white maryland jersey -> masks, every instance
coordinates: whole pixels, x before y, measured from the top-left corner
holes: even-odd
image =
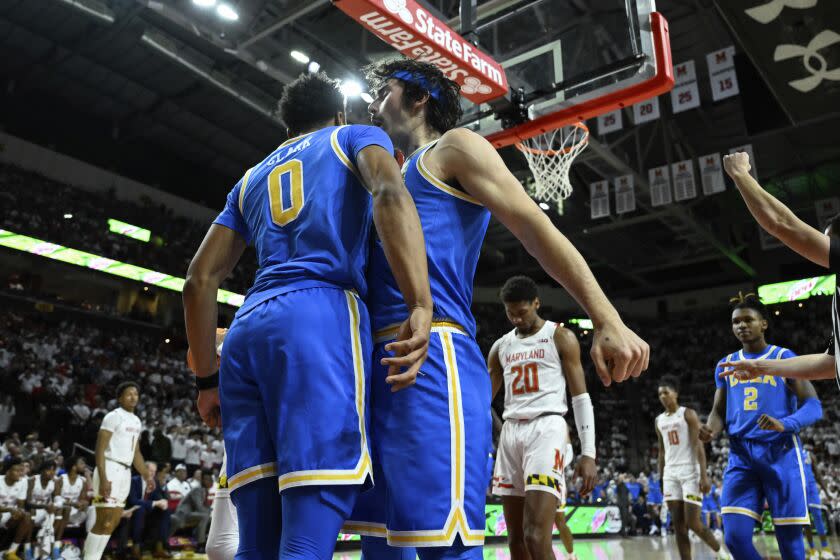
[[[28,483],[26,478],[22,478],[12,485],[8,485],[6,481],[6,476],[0,477],[0,507],[9,508],[18,507],[18,501],[26,499],[28,490]]]
[[[74,485],[70,483],[69,475],[65,473],[61,475],[61,497],[67,502],[76,502],[79,500],[82,491],[84,487],[85,479],[82,475],[77,475]]]
[[[656,425],[662,437],[664,449],[665,470],[667,472],[673,469],[698,466],[695,451],[690,442],[688,425],[685,416],[686,407],[679,407],[677,411],[672,414],[665,412],[656,417]]]
[[[554,341],[554,334],[558,324],[547,320],[542,328],[532,335],[523,338],[518,336],[515,329],[503,336],[497,343],[498,355],[504,373],[505,399],[504,419],[529,420],[548,413],[565,414],[568,409],[566,397],[566,382],[562,369],[560,357]]]
[[[142,430],[142,423],[136,415],[121,408],[117,408],[106,415],[103,420],[100,429],[112,432],[111,438],[105,452],[105,458],[129,466],[133,463],[136,446]]]
[[[54,479],[50,479],[47,483],[46,486],[42,485],[42,481],[40,475],[36,475],[31,478],[33,484],[33,488],[31,496],[31,504],[43,506],[52,502],[55,487],[55,483]]]

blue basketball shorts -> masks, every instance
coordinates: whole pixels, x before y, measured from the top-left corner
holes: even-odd
[[[314,485],[361,485],[367,483],[372,474],[368,437],[367,399],[370,388],[370,359],[372,348],[369,319],[365,305],[353,292],[321,287],[292,291],[265,301],[234,320],[224,341],[220,372],[220,400],[226,452],[228,486],[232,493],[240,486],[265,477],[278,477],[280,491],[292,487]]]
[[[458,536],[467,547],[483,545],[485,529],[485,501],[491,475],[491,464],[487,457],[492,448],[490,405],[490,382],[483,356],[475,340],[450,323],[434,323],[428,356],[414,386],[393,394],[385,381],[387,370],[378,363],[387,353],[383,346],[394,334],[393,329],[377,335],[373,362],[371,416],[372,444],[376,485],[372,490],[362,493],[343,531],[387,538],[388,545],[407,547],[450,547]]]
[[[809,508],[813,507],[820,508],[821,504],[820,491],[815,479],[806,475],[806,488],[807,504]],[[806,463],[805,468],[807,469],[811,467]]]
[[[751,517],[760,523],[766,498],[775,525],[803,525],[809,523],[807,507],[804,465],[801,455],[801,444],[796,434],[784,434],[777,440],[770,442],[730,438],[729,462],[724,475],[721,500],[722,514],[741,514]]]

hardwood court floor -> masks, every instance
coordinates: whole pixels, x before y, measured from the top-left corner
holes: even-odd
[[[576,541],[575,550],[578,560],[679,560],[675,538],[670,535],[664,538],[659,536],[651,537],[615,538],[599,540],[589,539]],[[780,558],[775,540],[772,536],[757,536],[754,541],[759,552],[768,560],[776,560]],[[511,560],[506,546],[497,544],[485,545],[484,560]],[[692,542],[692,560],[712,560],[716,558],[713,552],[702,543]],[[357,560],[361,557],[359,551],[347,550],[334,553],[333,560]],[[565,559],[565,553],[561,553],[562,547],[559,541],[555,541],[555,558]],[[840,540],[831,537],[830,543],[839,559]]]

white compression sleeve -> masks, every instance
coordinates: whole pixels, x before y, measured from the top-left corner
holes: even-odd
[[[596,458],[595,428],[594,412],[590,396],[588,392],[572,397],[572,404],[577,430],[581,443],[581,454],[592,458]]]

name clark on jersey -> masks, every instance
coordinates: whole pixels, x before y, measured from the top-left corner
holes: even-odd
[[[504,356],[503,366],[506,366],[511,363],[525,360],[544,359],[545,357],[545,349],[532,349],[534,350],[519,352],[515,352]]]

